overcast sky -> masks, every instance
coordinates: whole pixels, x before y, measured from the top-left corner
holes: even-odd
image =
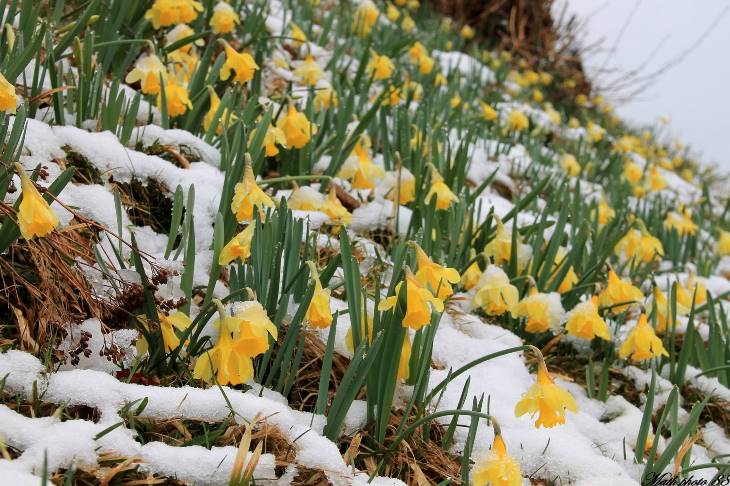
[[[602,51],[594,50],[584,60],[590,76],[600,79],[621,78],[606,72],[604,68],[625,73],[639,68],[641,74],[648,75],[690,48],[701,39],[701,43],[678,65],[655,77],[655,82],[635,99],[616,107],[620,116],[638,123],[653,123],[662,115],[669,117],[673,133],[699,153],[703,161],[716,163],[726,169],[730,169],[730,52],[730,0],[558,0],[558,6],[567,1],[568,9],[586,20],[586,43],[602,42]]]

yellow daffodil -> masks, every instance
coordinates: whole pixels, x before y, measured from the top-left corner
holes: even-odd
[[[469,290],[477,286],[482,272],[477,262],[475,260],[463,273],[461,283],[465,290]]]
[[[664,222],[664,226],[669,230],[676,230],[679,236],[688,235],[695,235],[697,232],[697,225],[692,220],[692,216],[689,209],[681,209],[680,207],[679,212],[672,211],[668,213]]]
[[[450,100],[450,105],[452,109],[456,109],[457,108],[461,105],[462,101],[462,100],[458,95],[454,95]]]
[[[391,22],[395,22],[399,19],[400,15],[401,15],[399,10],[391,3],[387,2],[386,12],[386,16]]]
[[[616,255],[623,255],[628,260],[635,258],[639,261],[646,263],[660,259],[664,254],[663,246],[659,240],[643,230],[635,229],[630,229],[627,233],[617,244],[615,248]]]
[[[480,101],[481,106],[482,110],[482,116],[485,120],[490,121],[494,121],[498,116],[497,111],[493,107],[486,103],[482,101]]]
[[[18,224],[22,237],[29,240],[37,236],[42,237],[46,236],[59,225],[59,220],[57,216],[40,194],[35,185],[30,179],[21,165],[16,162],[15,166],[21,181],[22,198],[17,213]]]
[[[394,202],[398,197],[398,204],[405,205],[415,200],[415,176],[406,168],[401,166],[395,171],[390,171],[385,174],[383,183],[383,187],[386,191],[386,198]]]
[[[510,130],[518,132],[526,130],[529,126],[529,120],[525,114],[517,109],[513,109],[508,116],[506,124],[507,128]]]
[[[155,0],[151,7],[145,13],[145,19],[151,22],[154,28],[157,29],[177,24],[186,24],[191,22],[197,18],[198,13],[203,11],[204,7],[200,2],[192,0]]]
[[[717,244],[716,251],[719,256],[730,256],[730,231],[720,230],[719,236],[717,240]]]
[[[229,4],[224,2],[218,2],[213,9],[213,14],[209,23],[213,32],[218,35],[232,32],[236,25],[240,23],[240,19],[239,16]]]
[[[363,0],[356,10],[353,21],[353,29],[356,34],[361,37],[367,36],[371,31],[380,14],[379,10],[373,2],[369,0]]]
[[[437,297],[443,301],[453,294],[453,289],[451,285],[460,281],[461,277],[457,270],[440,265],[434,262],[423,250],[419,245],[413,243],[416,253],[418,270],[415,275],[416,279],[421,286],[429,287],[432,292],[437,293]]]
[[[611,340],[611,335],[610,330],[606,322],[601,317],[598,312],[598,298],[594,296],[589,300],[585,301],[578,304],[568,313],[566,327],[568,334],[584,339],[591,340],[596,337],[609,341]]]
[[[497,230],[495,235],[484,248],[484,254],[492,258],[493,263],[500,265],[511,260],[512,244],[512,230],[506,230],[500,218],[496,217]],[[522,244],[521,239],[518,234],[517,239],[517,262],[519,270],[524,268],[531,256],[531,246]]]
[[[449,208],[454,203],[459,201],[459,199],[446,184],[443,178],[434,166],[431,166],[431,186],[425,198],[425,202],[428,204],[435,196],[436,200],[436,210],[444,210]]]
[[[294,41],[296,45],[300,46],[308,40],[306,35],[302,29],[298,25],[293,22],[290,22],[290,26],[291,32],[290,36]]]
[[[329,216],[333,223],[346,225],[352,223],[352,215],[342,204],[337,196],[335,186],[331,184],[327,197],[323,212]]]
[[[541,333],[550,330],[554,332],[558,331],[562,322],[565,312],[560,301],[560,297],[558,293],[540,293],[535,286],[530,288],[529,295],[524,298],[517,304],[515,312],[516,317],[526,318],[525,327],[526,331],[532,333]]]
[[[406,299],[407,306],[405,315],[402,323],[404,327],[408,327],[416,331],[421,328],[429,324],[431,320],[432,309],[441,313],[444,309],[443,301],[433,295],[430,290],[421,286],[414,276],[408,270],[405,282],[407,282]],[[396,295],[388,297],[380,302],[378,309],[382,311],[395,307],[399,297],[399,293],[402,288],[404,282],[402,281],[395,287]]]
[[[470,40],[474,38],[475,36],[475,32],[473,28],[472,28],[468,25],[464,25],[460,31],[460,36],[466,40]]]
[[[327,110],[331,108],[337,108],[339,105],[339,100],[336,93],[333,89],[328,87],[329,88],[318,89],[314,99],[314,105],[315,111]]]
[[[164,86],[164,90],[166,101],[166,106],[167,112],[170,117],[175,117],[184,114],[188,109],[192,109],[192,104],[189,97],[188,89],[184,86],[172,81]],[[162,110],[162,95],[161,91],[157,98],[157,103],[158,109]]]
[[[505,444],[500,433],[495,432],[495,438],[490,453],[479,459],[476,463],[472,472],[472,480],[474,486],[520,486],[523,484],[522,474],[518,462],[508,454]]]
[[[707,291],[704,285],[700,282],[696,280],[694,275],[690,274],[684,285],[677,285],[677,300],[678,304],[683,306],[688,309],[692,307],[693,297],[694,294],[694,304],[698,306],[704,304],[707,300]]]
[[[161,313],[158,314],[165,352],[170,352],[178,348],[180,344],[180,340],[175,331],[185,331],[192,323],[191,319],[184,313],[179,311],[168,315]]]
[[[607,286],[598,296],[599,303],[601,307],[611,307],[612,312],[619,313],[629,308],[633,303],[643,300],[643,294],[641,290],[632,285],[629,279],[620,279],[614,271],[610,269],[609,273]]]
[[[317,190],[309,186],[303,186],[294,190],[290,196],[287,204],[290,209],[305,211],[319,211],[323,209],[325,205],[325,197]]]
[[[565,423],[565,410],[577,412],[577,405],[572,395],[554,382],[542,359],[538,367],[536,384],[532,385],[515,407],[515,415],[518,417],[527,413],[533,416],[539,414],[534,424],[536,428],[544,427],[549,428]]]
[[[557,291],[561,294],[563,294],[571,290],[575,284],[579,281],[578,277],[575,272],[573,266],[570,266],[565,276],[561,282]]]
[[[652,310],[656,310],[657,322],[656,331],[660,333],[665,331],[668,325],[673,319],[671,318],[672,312],[671,306],[667,297],[658,287],[654,287],[652,299]],[[680,285],[677,288],[678,293],[677,294],[676,312],[678,316],[689,313],[690,309],[679,302]],[[691,302],[691,297],[689,299]]]
[[[494,316],[501,315],[509,311],[513,316],[516,314],[519,297],[519,293],[516,287],[511,284],[509,278],[501,268],[495,265],[489,264],[481,275],[477,286],[477,290],[472,300],[472,306],[481,308],[487,315]]]
[[[231,208],[240,223],[252,221],[254,208],[258,207],[262,216],[263,214],[263,207],[274,207],[274,203],[268,195],[257,185],[250,162],[247,161],[244,170],[244,176],[242,182],[237,183],[234,189],[234,196],[231,204]]]
[[[299,77],[305,86],[315,86],[320,79],[324,76],[324,72],[319,64],[315,61],[311,55],[307,55],[304,62],[298,66],[294,72],[295,76]]]
[[[220,79],[225,81],[234,74],[233,80],[238,83],[243,84],[253,79],[254,74],[259,68],[252,56],[246,52],[238,52],[227,43],[224,43],[226,59],[220,70]]]
[[[188,37],[195,35],[195,31],[187,25],[183,24],[178,24],[166,34],[166,42],[165,46],[168,47]],[[186,54],[190,54],[194,45],[202,46],[203,44],[202,38],[189,43],[177,48],[174,52],[178,52]]]
[[[401,24],[401,28],[406,32],[409,33],[413,31],[414,30],[416,25],[414,19],[409,15],[405,15]]]
[[[305,320],[309,325],[318,329],[325,329],[331,325],[333,318],[330,308],[330,290],[322,287],[316,268],[313,262],[309,261],[307,263],[310,268],[310,274],[315,286],[314,292],[309,306],[305,315]]]
[[[649,325],[646,314],[642,314],[634,328],[629,331],[627,338],[621,346],[619,350],[619,356],[624,359],[630,355],[632,361],[641,361],[661,356],[668,356],[668,352],[666,351],[660,338],[656,336],[653,328]]]
[[[385,80],[390,78],[395,68],[390,58],[384,55],[379,55],[373,52],[367,66],[367,72],[376,80]]]
[[[661,174],[656,166],[652,166],[649,172],[648,178],[649,184],[650,189],[655,192],[660,191],[668,186],[668,183],[665,177]]]
[[[264,139],[265,153],[267,157],[273,157],[279,153],[278,145],[286,148],[286,136],[281,128],[270,124],[267,129]]]
[[[143,55],[135,63],[135,67],[129,72],[125,78],[125,82],[131,84],[139,81],[141,86],[141,91],[145,94],[157,95],[160,91],[160,76],[167,83],[167,72],[165,66],[156,55]]]
[[[599,203],[597,209],[598,223],[602,226],[608,224],[615,216],[615,211],[608,203],[604,198]]]
[[[569,175],[572,177],[576,177],[580,173],[581,167],[574,156],[568,153],[564,153],[560,161],[561,168]]]
[[[210,106],[208,111],[204,117],[203,122],[204,129],[208,131],[215,122],[215,133],[219,135],[221,134],[225,126],[226,128],[232,124],[237,118],[234,112],[232,114],[228,108],[224,108],[221,112],[217,120],[214,118],[217,112],[221,101],[220,99],[211,86],[208,86],[208,90],[210,95]]]
[[[287,113],[279,119],[276,126],[282,130],[286,138],[286,145],[290,148],[301,148],[309,142],[311,136],[317,132],[317,126],[309,121],[304,113],[298,111],[294,105],[290,103]]]
[[[15,87],[0,73],[0,111],[3,111],[7,113],[15,113],[17,108],[18,100],[17,96],[15,92]]]
[[[374,189],[377,181],[385,176],[385,172],[383,168],[373,162],[368,149],[369,139],[362,139],[356,144],[350,157],[348,157],[339,172],[337,177],[350,180],[354,189]]]
[[[419,72],[422,74],[429,74],[432,72],[435,62],[433,58],[429,56],[423,56],[419,61]]]
[[[428,52],[423,44],[417,41],[409,48],[408,54],[409,52],[409,58],[412,63],[416,64],[420,63],[421,58],[428,56]]]
[[[254,224],[249,224],[246,228],[233,237],[223,248],[220,253],[218,263],[220,266],[224,266],[237,259],[244,261],[250,256],[252,242],[254,234]]]

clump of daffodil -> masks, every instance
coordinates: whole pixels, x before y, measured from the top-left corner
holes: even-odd
[[[331,325],[333,318],[330,308],[330,290],[322,287],[315,264],[311,261],[307,261],[310,271],[310,275],[315,286],[313,295],[309,306],[306,312],[305,319],[309,325],[319,329],[325,329]]]
[[[535,424],[536,428],[544,427],[549,428],[565,423],[565,410],[577,412],[577,405],[572,395],[554,382],[544,362],[542,355],[537,348],[533,348],[538,357],[537,382],[529,388],[515,407],[515,415],[518,417],[528,413],[533,417],[538,414]]]
[[[401,27],[404,31],[409,33],[413,31],[415,28],[415,22],[411,16],[407,14],[406,14],[403,19],[402,24],[401,22]]]
[[[353,29],[356,34],[361,37],[367,36],[371,31],[379,16],[380,12],[374,3],[369,0],[363,0],[356,10],[353,21]]]
[[[444,309],[444,305],[442,300],[432,294],[430,290],[420,285],[415,276],[407,268],[406,275],[406,279],[398,283],[395,290],[395,295],[386,298],[381,301],[378,308],[380,310],[387,310],[395,307],[404,284],[406,284],[406,312],[402,322],[403,326],[410,328],[416,331],[421,328],[429,324],[431,320],[432,309],[441,313]]]
[[[612,270],[609,271],[607,286],[601,292],[598,296],[600,307],[611,307],[612,312],[619,313],[629,308],[634,303],[643,299],[643,294],[641,290],[632,285],[629,279],[622,279]]]
[[[561,301],[560,296],[557,292],[545,293],[539,292],[533,281],[527,296],[522,299],[516,306],[515,316],[525,318],[525,331],[532,333],[541,333],[549,330],[553,332],[557,333],[564,318],[565,314]]]
[[[656,312],[657,322],[656,331],[660,333],[665,331],[668,325],[672,320],[672,307],[666,295],[655,285],[653,292],[651,303],[651,309]],[[689,308],[680,303],[679,298],[676,307],[676,312],[677,316],[684,315],[690,312]],[[679,296],[680,287],[678,285],[678,298]]]
[[[331,183],[323,211],[328,216],[329,216],[332,222],[336,224],[350,224],[352,221],[352,214],[343,205],[337,196],[335,186]]]
[[[223,129],[228,127],[237,120],[237,116],[227,108],[224,107],[216,121],[216,114],[220,106],[221,100],[211,86],[207,87],[210,97],[210,107],[203,120],[203,126],[206,131],[210,130],[211,126],[215,126],[215,133],[219,135],[222,133]]]
[[[482,117],[487,121],[493,121],[497,119],[498,115],[497,111],[493,107],[486,103],[482,101],[480,101],[482,112]]]
[[[390,78],[395,68],[390,58],[384,55],[379,55],[373,51],[367,66],[367,72],[376,80],[385,80]]]
[[[153,27],[157,29],[177,24],[186,24],[191,22],[197,18],[198,13],[204,10],[202,3],[192,0],[155,0],[151,7],[145,13],[144,18],[152,23]]]
[[[291,194],[287,202],[288,207],[294,210],[309,211],[319,211],[323,209],[325,204],[325,197],[317,190],[309,186],[304,186],[302,187],[297,187]]]
[[[624,164],[623,177],[632,184],[635,184],[639,182],[643,175],[643,172],[640,166],[631,160],[627,160]]]
[[[668,356],[668,352],[666,351],[660,338],[656,336],[653,328],[649,325],[646,314],[642,313],[635,327],[630,330],[626,339],[619,349],[619,357],[625,358],[630,356],[632,361],[641,361],[661,356]]]
[[[616,255],[623,255],[628,261],[634,258],[640,261],[646,263],[656,260],[661,259],[664,254],[663,246],[659,240],[648,233],[643,223],[639,222],[640,229],[630,229],[627,233],[617,244],[615,248]]]
[[[6,113],[15,113],[18,102],[18,98],[15,92],[15,87],[0,73],[0,111],[4,111]]]
[[[399,19],[401,14],[399,10],[392,3],[388,2],[386,4],[386,16],[390,21],[394,23]]]
[[[226,59],[220,70],[220,79],[225,82],[233,73],[233,80],[238,83],[244,84],[250,81],[253,77],[255,72],[259,67],[252,56],[246,52],[238,52],[225,41],[220,40],[224,47]]]
[[[529,120],[525,114],[521,111],[517,109],[513,109],[509,114],[507,118],[506,125],[507,129],[513,131],[520,132],[525,130],[529,128]]]
[[[596,337],[609,341],[611,340],[611,334],[608,325],[598,312],[598,297],[594,296],[589,299],[578,304],[568,313],[566,325],[566,330],[568,334],[582,339],[591,340]]]
[[[369,137],[363,136],[356,144],[351,154],[345,161],[338,174],[338,177],[350,180],[354,189],[374,189],[376,186],[376,182],[384,177],[385,171],[382,166],[374,163],[370,155],[369,147],[371,143]]]
[[[233,237],[223,248],[219,256],[218,264],[224,266],[237,259],[244,261],[250,256],[251,250],[251,246],[254,234],[254,225],[250,223],[247,227]]]
[[[431,170],[431,186],[425,198],[425,202],[428,204],[435,196],[436,200],[436,209],[441,210],[447,209],[454,203],[459,201],[459,198],[451,190],[445,182],[443,178],[434,165],[429,163]]]
[[[678,212],[672,211],[668,213],[664,222],[664,226],[669,230],[675,230],[679,236],[688,235],[695,235],[697,231],[697,226],[693,221],[691,211],[686,208],[679,208]]]
[[[417,264],[417,271],[415,275],[416,279],[421,286],[427,287],[442,300],[446,299],[453,294],[453,289],[451,285],[460,281],[461,277],[457,270],[440,265],[434,262],[423,250],[417,243],[411,242],[416,252]]]
[[[509,312],[514,316],[516,312],[519,299],[519,293],[516,287],[510,283],[509,276],[499,267],[490,263],[481,275],[476,287],[477,289],[472,301],[472,306],[480,308],[488,315],[493,316],[497,316]]]
[[[730,256],[730,231],[720,230],[719,235],[717,242],[716,251],[719,256]]]
[[[160,93],[160,78],[167,83],[167,72],[164,65],[157,55],[144,55],[138,58],[133,69],[129,72],[125,78],[125,82],[131,84],[139,81],[141,87],[141,91],[145,94],[156,95]]]
[[[30,179],[21,165],[16,162],[15,166],[21,181],[22,198],[18,208],[17,218],[20,231],[22,236],[27,240],[37,237],[45,237],[59,225],[59,219],[55,213],[39,192],[35,185]]]
[[[521,486],[523,482],[521,470],[518,462],[508,454],[507,449],[501,434],[501,430],[497,421],[493,418],[490,419],[494,430],[495,437],[490,452],[477,460],[472,471],[473,486]]]
[[[213,14],[209,23],[212,30],[215,34],[226,34],[232,32],[236,25],[240,23],[240,19],[239,16],[229,4],[221,1],[216,4],[213,9]]]
[[[264,207],[274,207],[274,203],[270,197],[260,188],[256,182],[251,163],[250,156],[246,154],[244,173],[243,180],[235,185],[234,192],[234,196],[230,207],[236,216],[238,222],[247,222],[252,220],[254,208],[258,207],[262,215]]]
[[[244,383],[253,377],[253,358],[267,351],[269,347],[269,335],[276,341],[277,335],[277,328],[270,320],[260,303],[256,301],[243,302],[233,315],[228,314],[220,301],[215,300],[219,314],[219,318],[214,325],[219,331],[217,342],[212,348],[199,356],[195,364],[193,376],[208,383],[216,382],[221,385],[238,385]]]
[[[310,122],[304,113],[298,111],[292,102],[290,103],[287,113],[279,119],[276,126],[283,131],[286,138],[286,143],[287,147],[300,149],[308,143],[312,135],[317,132],[317,127],[315,123]]]
[[[572,177],[575,177],[579,175],[581,170],[581,166],[573,155],[568,153],[564,153],[560,161],[560,166],[566,173]]]
[[[305,59],[295,70],[294,75],[300,78],[303,84],[307,86],[314,86],[324,77],[324,71],[314,58],[310,55],[307,55]]]

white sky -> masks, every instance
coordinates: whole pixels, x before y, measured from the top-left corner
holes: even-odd
[[[730,138],[730,0],[559,0],[557,12],[566,1],[569,11],[578,14],[586,23],[584,42],[590,44],[601,41],[602,51],[594,50],[583,60],[590,77],[600,79],[600,70],[608,58],[606,66],[626,73],[641,67],[644,75],[651,73],[692,46],[717,21],[713,29],[681,63],[657,77],[655,83],[633,100],[615,107],[619,115],[638,124],[653,124],[663,114],[670,118],[672,132],[699,154],[703,162],[715,162],[724,168],[730,168],[730,154],[728,150]],[[610,54],[613,45],[617,48]]]

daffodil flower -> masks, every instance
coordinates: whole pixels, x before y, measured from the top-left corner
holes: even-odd
[[[568,313],[566,327],[568,334],[587,340],[591,340],[596,337],[609,341],[611,340],[611,334],[607,324],[598,312],[598,298],[594,296],[589,300],[585,301],[578,304]]]
[[[301,148],[309,142],[311,136],[317,132],[317,126],[309,121],[304,113],[298,111],[294,105],[290,103],[287,113],[279,119],[276,126],[283,131],[286,138],[286,145],[291,148]]]
[[[250,81],[253,77],[255,72],[259,67],[252,56],[246,52],[239,53],[234,49],[225,41],[221,41],[224,46],[226,59],[220,70],[220,79],[225,81],[234,74],[233,80],[238,83],[244,84]]]
[[[668,356],[668,352],[666,351],[660,338],[656,336],[653,328],[649,325],[646,314],[641,314],[637,324],[629,332],[626,339],[619,349],[619,356],[624,359],[630,355],[632,361],[641,361],[661,356]]]
[[[264,207],[274,207],[274,203],[271,199],[257,184],[249,158],[248,157],[245,164],[243,181],[237,184],[234,189],[234,196],[231,204],[231,208],[239,222],[243,223],[252,220],[254,208],[258,207],[262,215]]]
[[[244,261],[251,255],[251,246],[254,234],[254,224],[249,224],[246,228],[234,236],[223,248],[220,253],[218,263],[220,266],[224,266],[237,259]]]
[[[311,261],[306,261],[310,269],[310,274],[315,286],[313,295],[309,306],[305,315],[305,320],[312,326],[318,329],[325,329],[331,325],[333,318],[330,306],[330,293],[329,289],[323,289],[315,264]]]
[[[459,199],[446,184],[443,178],[433,165],[431,167],[431,186],[428,193],[426,194],[425,201],[428,204],[435,196],[436,200],[436,209],[441,210],[447,209],[454,203],[459,201]]]
[[[191,22],[197,18],[198,13],[203,11],[204,7],[200,2],[192,0],[155,0],[151,7],[145,13],[144,18],[152,23],[153,27],[156,29],[176,24],[186,24]]]
[[[534,333],[545,332],[549,330],[556,332],[558,331],[565,315],[561,302],[560,297],[558,293],[543,293],[538,291],[537,287],[533,285],[530,289],[528,296],[525,297],[517,304],[515,312],[516,317],[521,317],[526,318],[525,329],[527,332]]]
[[[45,237],[59,225],[59,219],[55,213],[39,192],[35,185],[26,174],[25,170],[20,164],[16,163],[15,166],[21,181],[21,201],[18,208],[18,225],[22,236],[27,240],[37,237]]]
[[[565,423],[565,410],[577,412],[577,405],[572,395],[554,382],[541,356],[540,357],[537,373],[537,382],[529,388],[515,407],[515,415],[519,417],[527,413],[533,417],[538,414],[535,424],[536,428],[544,427],[549,428]]]
[[[523,483],[522,475],[519,464],[515,459],[508,454],[506,446],[500,432],[495,431],[495,435],[491,450],[490,452],[477,460],[472,473],[473,486],[521,486]]]
[[[619,313],[629,308],[634,303],[642,300],[644,296],[640,289],[634,287],[628,279],[620,279],[614,271],[610,270],[609,272],[607,285],[599,295],[598,300],[601,307],[611,307],[612,312]]]
[[[444,300],[453,294],[453,289],[451,285],[460,281],[461,277],[457,270],[440,265],[434,262],[423,250],[417,243],[411,243],[415,249],[417,260],[417,271],[415,275],[416,279],[421,286],[430,288],[436,294],[439,299]]]
[[[503,314],[508,311],[514,316],[517,310],[517,306],[519,299],[519,293],[516,287],[510,284],[509,278],[501,268],[495,265],[490,264],[481,275],[480,279],[477,285],[477,290],[472,300],[472,305],[482,309],[487,315],[494,316]]]
[[[6,113],[13,113],[17,110],[18,98],[15,91],[15,87],[0,73],[0,111],[4,111]]]
[[[240,19],[239,16],[229,4],[224,2],[218,2],[213,9],[213,14],[210,20],[210,25],[213,32],[218,35],[232,32],[236,25],[240,23]]]
[[[444,309],[443,301],[433,295],[429,289],[422,287],[411,272],[407,270],[406,283],[406,300],[407,306],[405,315],[403,319],[403,325],[416,331],[430,323],[432,314],[432,309],[441,313]],[[388,297],[380,302],[378,309],[382,311],[391,309],[396,305],[404,282],[402,280],[396,287],[395,291],[396,295]]]

